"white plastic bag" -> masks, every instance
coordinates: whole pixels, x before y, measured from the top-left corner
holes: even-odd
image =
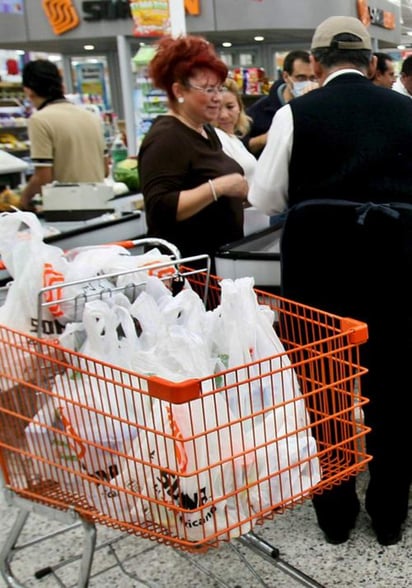
[[[221,306],[215,311],[214,340],[219,355],[228,368],[237,368],[226,375],[227,397],[233,418],[243,418],[242,426],[246,443],[259,447],[256,452],[257,476],[259,480],[270,477],[267,483],[260,484],[259,493],[254,495],[255,509],[260,510],[284,501],[309,489],[321,479],[316,443],[310,432],[310,421],[295,372],[282,344],[273,328],[274,314],[270,308],[258,304],[257,296],[253,289],[253,278],[241,278],[235,281],[227,279],[221,280]],[[279,471],[284,468],[285,472],[279,477]]]
[[[156,524],[188,541],[201,541],[216,534],[222,539],[231,539],[251,530],[253,523],[248,520],[252,514],[247,488],[250,472],[255,470],[253,457],[235,457],[241,452],[242,442],[240,424],[229,425],[229,416],[226,404],[220,395],[207,395],[200,399],[180,405],[154,401],[151,420],[146,420],[147,429],[141,430],[133,443],[130,455],[120,474],[108,484],[96,485],[94,503],[98,502],[104,512],[116,518],[139,524]],[[141,495],[141,500],[121,490],[130,489]]]
[[[50,399],[46,407],[40,411],[26,429],[28,440],[32,445],[42,439],[42,447],[53,455],[55,461],[96,478],[109,480],[117,475],[121,468],[121,457],[116,452],[126,453],[137,434],[136,421],[149,409],[141,404],[147,398],[135,392],[143,386],[139,378],[122,370],[130,367],[130,358],[137,340],[132,319],[126,309],[119,305],[109,306],[106,302],[98,300],[86,303],[82,321],[87,338],[82,348],[88,357],[78,356],[77,368],[55,378],[53,391],[59,397]],[[59,468],[49,468],[48,474],[71,490],[78,491],[79,477],[69,472],[55,474]],[[82,492],[87,496],[91,496],[90,482],[85,482]],[[55,426],[58,431],[52,432],[43,424]],[[146,400],[150,407],[150,397]],[[114,366],[106,365],[98,360]]]
[[[18,330],[30,333],[37,334],[38,326],[38,292],[44,287],[64,282],[68,264],[61,249],[43,242],[43,229],[38,219],[33,213],[17,211],[12,213],[1,213],[0,218],[0,255],[13,280],[6,297],[5,303],[0,309],[0,323]],[[40,332],[44,335],[53,337],[62,332],[62,316],[58,305],[51,304],[48,308],[43,309]],[[58,290],[51,290],[46,298],[52,303]]]

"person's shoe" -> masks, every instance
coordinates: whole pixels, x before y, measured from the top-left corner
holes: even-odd
[[[342,531],[328,532],[324,532],[325,539],[329,544],[336,545],[342,544],[349,540],[350,534],[350,530],[340,530]]]
[[[360,506],[361,505],[357,504],[350,516],[347,517],[344,522],[340,519],[340,524],[336,524],[331,527],[328,525],[322,525],[321,527],[324,533],[325,539],[328,543],[334,545],[338,545],[346,542],[349,540],[351,531],[355,528],[358,515],[360,511]]]
[[[381,546],[388,546],[397,544],[402,538],[403,533],[401,527],[388,528],[387,529],[381,528],[374,528],[376,534],[377,540]]]

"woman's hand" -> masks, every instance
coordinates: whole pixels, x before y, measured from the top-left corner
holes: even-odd
[[[213,179],[214,186],[218,197],[222,195],[229,197],[234,197],[242,199],[246,199],[248,194],[249,186],[247,181],[245,177],[239,173],[234,173],[221,176]]]
[[[246,200],[248,194],[249,186],[245,177],[239,173],[232,173],[215,178],[191,190],[187,190],[180,192],[176,217],[176,221],[181,221],[191,217],[220,198],[221,196],[239,198],[242,200]]]

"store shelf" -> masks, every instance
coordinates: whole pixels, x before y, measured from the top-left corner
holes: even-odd
[[[23,87],[20,83],[4,82],[0,82],[0,99],[24,99],[24,94]]]
[[[30,151],[28,143],[28,136],[27,121],[24,116],[24,106],[14,97],[9,99],[0,99],[0,149],[18,157],[25,157],[29,155]]]

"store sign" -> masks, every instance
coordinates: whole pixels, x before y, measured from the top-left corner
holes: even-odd
[[[42,0],[42,7],[45,13],[47,19],[53,31],[56,35],[60,35],[69,31],[75,28],[79,25],[80,21],[76,8],[71,0]]]
[[[130,19],[131,16],[129,0],[86,0],[82,2],[82,10],[85,15],[84,20],[88,22],[93,22],[103,20],[109,20]]]
[[[185,10],[188,15],[193,16],[199,16],[201,11],[200,10],[200,0],[185,0],[184,3]]]
[[[171,26],[169,10],[169,4],[168,0],[130,0],[131,12],[134,24],[133,35],[137,37],[157,37],[162,36],[171,32]]]
[[[394,13],[381,9],[374,7],[369,7],[367,0],[357,0],[357,6],[358,16],[362,23],[366,26],[372,24],[383,28],[392,30],[396,28],[395,15]]]
[[[130,0],[84,0],[82,3],[82,10],[84,14],[84,20],[88,22],[93,22],[103,20],[115,20],[132,18],[134,12],[141,10],[143,5],[143,10],[147,12],[151,10],[159,12],[163,12],[163,5],[166,5],[168,10],[168,1],[156,1],[144,0],[143,3]],[[200,0],[184,0],[185,12],[190,15],[195,16],[200,14]]]

